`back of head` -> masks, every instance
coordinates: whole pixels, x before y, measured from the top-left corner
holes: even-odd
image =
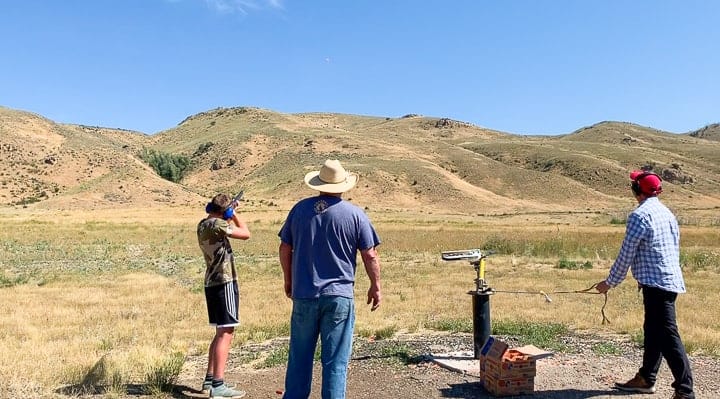
[[[208,203],[206,209],[208,213],[222,213],[230,206],[232,199],[228,195],[224,194],[218,194],[212,198],[211,202]]]
[[[656,196],[662,192],[662,180],[659,175],[652,172],[640,170],[635,170],[630,175],[631,182],[631,187],[636,196],[641,194],[647,197]]]

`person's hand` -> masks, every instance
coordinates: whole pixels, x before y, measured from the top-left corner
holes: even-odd
[[[380,305],[381,301],[381,293],[379,287],[370,285],[372,286],[368,289],[367,300],[367,304],[371,304],[371,311],[373,311],[377,309]]]
[[[284,284],[284,289],[286,297],[291,298],[292,298],[292,283],[289,281],[285,281]]]
[[[232,220],[235,215],[234,209],[232,207],[228,207],[223,213],[223,218],[226,220]]]
[[[595,287],[598,292],[602,294],[606,293],[611,287],[607,282],[603,280],[603,281],[597,283]]]

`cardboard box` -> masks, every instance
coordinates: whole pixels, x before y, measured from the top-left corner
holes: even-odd
[[[484,356],[494,358],[501,358],[506,351],[507,351],[509,347],[505,342],[496,339],[490,336],[483,346],[481,350],[481,356]]]
[[[530,394],[534,393],[534,377],[526,378],[521,378],[499,379],[489,375],[487,375],[484,380],[483,385],[488,392],[495,396],[504,396],[517,395]]]
[[[531,345],[518,348],[509,349],[508,345],[500,340],[489,337],[481,350],[480,357],[480,378],[483,385],[488,392],[496,396],[504,396],[534,393],[534,377],[536,373],[536,360],[550,356],[552,352],[547,352]]]
[[[534,377],[536,373],[536,362],[528,356],[513,349],[506,351],[502,358],[486,357],[484,364],[484,369],[485,373],[501,379]],[[481,372],[483,367],[481,363]]]

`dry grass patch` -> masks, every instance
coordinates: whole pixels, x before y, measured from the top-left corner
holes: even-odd
[[[0,322],[2,334],[0,341],[5,359],[14,359],[0,368],[0,377],[5,382],[0,389],[2,395],[28,394],[26,384],[32,380],[37,396],[45,396],[62,385],[76,386],[80,389],[93,389],[97,386],[113,386],[118,380],[142,384],[150,367],[177,352],[186,353],[191,348],[208,344],[212,331],[201,327],[205,322],[204,305],[200,296],[189,296],[187,290],[180,287],[172,280],[156,275],[144,274],[130,274],[109,278],[73,278],[41,286],[22,285],[0,290]],[[23,298],[23,304],[18,304],[18,298]]]
[[[585,289],[606,277],[610,263],[606,261],[589,270],[565,270],[555,268],[552,263],[535,263],[529,259],[513,259],[509,257],[494,257],[488,263],[486,277],[493,288],[498,290],[535,292],[531,294],[497,293],[491,297],[492,321],[501,323],[516,322],[540,324],[561,324],[573,330],[593,331],[597,333],[621,333],[630,337],[641,334],[643,314],[642,298],[630,276],[622,285],[610,291],[605,313],[611,324],[602,324],[603,294],[554,294],[553,291],[573,291]],[[359,306],[358,325],[362,331],[378,331],[384,328],[400,326],[410,332],[446,324],[451,330],[454,323],[460,331],[471,325],[472,313],[471,296],[466,293],[474,288],[475,271],[468,264],[444,263],[428,254],[401,260],[385,259],[383,272],[384,288],[384,302],[380,314],[373,314]],[[720,283],[720,276],[715,273],[690,273],[685,275],[689,293],[679,296],[677,304],[678,322],[685,342],[691,352],[720,356],[720,315],[696,311],[720,300],[720,294],[713,287]],[[356,293],[361,299],[368,282],[360,278]],[[539,291],[548,293],[553,302],[547,303]]]

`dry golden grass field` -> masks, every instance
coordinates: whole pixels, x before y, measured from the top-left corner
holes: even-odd
[[[188,355],[202,355],[213,332],[207,325],[201,284],[204,266],[194,235],[194,225],[203,214],[192,208],[159,208],[155,209],[51,212],[23,211],[1,212],[0,257],[3,272],[0,293],[0,346],[6,360],[0,370],[6,394],[33,392],[39,396],[51,395],[61,387],[102,385],[122,392],[128,384],[151,386],[151,376]],[[357,333],[361,336],[391,336],[397,332],[450,331],[472,331],[469,291],[476,273],[468,263],[441,261],[441,250],[482,247],[499,251],[489,259],[486,278],[496,290],[553,292],[584,289],[605,277],[624,233],[624,227],[570,215],[553,223],[525,222],[488,217],[420,219],[387,213],[370,213],[382,238],[381,250],[384,303],[380,311],[372,313],[358,303]],[[242,325],[235,336],[235,347],[288,335],[289,302],[282,293],[282,279],[276,254],[282,211],[247,208],[244,212],[253,232],[253,239],[235,245],[240,266]],[[550,294],[554,301],[547,303],[541,295],[497,293],[491,299],[494,328],[519,324],[542,330],[542,326],[555,326],[598,334],[625,334],[636,341],[641,334],[642,304],[631,278],[610,293],[605,311],[612,324],[601,325],[602,295]],[[720,230],[713,227],[684,226],[682,230],[684,270],[689,292],[678,299],[678,319],[689,352],[720,357],[720,316],[707,305],[720,302],[717,287],[720,283]],[[591,263],[591,268],[574,270],[559,268],[560,263]],[[362,299],[368,281],[361,273],[356,294]]]

